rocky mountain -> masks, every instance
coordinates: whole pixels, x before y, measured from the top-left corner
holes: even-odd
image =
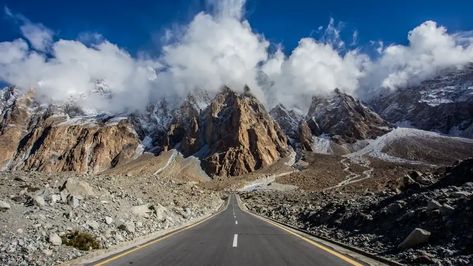
[[[426,130],[439,132],[452,135],[473,138],[473,64],[470,64],[461,69],[441,74],[434,78],[423,82],[417,86],[405,88],[399,88],[393,92],[389,91],[378,96],[371,100],[370,105],[385,119],[391,122]]]
[[[270,113],[279,124],[289,138],[289,144],[295,148],[322,153],[345,153],[349,150],[348,146],[359,140],[373,139],[386,133],[391,130],[391,125],[383,119],[372,110],[351,96],[344,93],[336,89],[333,94],[326,96],[314,96],[307,115],[304,116],[293,110],[289,110],[282,105],[278,105],[272,109]]]
[[[288,138],[289,144],[294,146],[299,140],[299,124],[304,120],[304,116],[299,112],[286,108],[283,104],[279,104],[270,110],[270,114],[279,125],[285,133]]]
[[[120,163],[126,163],[137,157],[145,150],[158,154],[164,150],[177,149],[186,157],[194,155],[200,159],[202,166],[209,175],[228,176],[241,175],[269,165],[285,155],[288,147],[286,137],[278,125],[269,115],[261,104],[250,93],[238,94],[226,88],[213,99],[204,93],[189,95],[179,108],[174,108],[164,99],[148,107],[145,112],[128,114],[120,116],[100,115],[85,115],[78,106],[70,105],[41,105],[35,100],[33,91],[19,96],[17,89],[1,90],[0,142],[2,149],[0,160],[2,169],[23,170],[35,170],[52,172],[70,171],[98,173],[113,167]]]
[[[167,144],[169,148],[176,148],[187,156],[193,155],[201,159],[204,170],[210,175],[229,176],[241,175],[272,164],[286,154],[288,149],[286,136],[277,124],[266,111],[264,107],[249,93],[239,94],[225,87],[221,93],[217,94],[208,107],[199,112],[195,106],[186,101],[181,107],[181,117],[177,117],[170,127]]]
[[[313,121],[317,127],[318,131],[331,137],[335,142],[342,143],[353,143],[358,140],[367,139],[373,139],[390,131],[390,124],[384,120],[372,110],[351,96],[336,89],[332,95],[328,97],[313,97],[312,102],[307,115],[307,119]]]
[[[130,120],[125,117],[93,116],[85,116],[81,115],[71,118],[71,114],[78,110],[72,106],[39,105],[34,99],[32,91],[20,96],[14,88],[1,91],[2,97],[0,128],[0,169],[25,170],[35,170],[51,172],[66,171],[89,172],[97,173],[134,158],[142,152],[140,140]]]

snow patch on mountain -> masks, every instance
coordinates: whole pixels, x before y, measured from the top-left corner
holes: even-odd
[[[331,148],[331,141],[330,136],[326,135],[327,134],[322,134],[322,135],[313,137],[313,144],[312,149],[314,153],[327,154],[332,154],[333,152]]]
[[[473,139],[460,138],[447,136],[434,132],[427,131],[411,128],[403,128],[399,127],[394,129],[390,132],[377,138],[374,140],[367,140],[369,144],[360,150],[346,155],[346,157],[356,162],[361,162],[365,161],[367,156],[385,161],[396,163],[419,164],[423,164],[423,162],[405,159],[390,155],[382,151],[388,146],[397,140],[407,137],[414,137],[438,139],[440,141],[443,139],[457,139],[464,142],[469,143],[473,143]]]

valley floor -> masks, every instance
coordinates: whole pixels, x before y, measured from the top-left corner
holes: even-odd
[[[288,192],[274,191],[256,191],[243,193],[241,197],[249,209],[264,216],[307,230],[317,235],[333,239],[403,263],[415,264],[468,265],[473,264],[473,208],[473,159],[469,159],[433,174],[425,175],[415,171],[404,178],[404,183],[397,188],[378,192],[354,192],[335,190],[312,192],[297,190]]]

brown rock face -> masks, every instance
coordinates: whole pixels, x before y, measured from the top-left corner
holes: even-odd
[[[16,100],[17,93],[12,87],[2,92],[0,90],[0,110],[1,114],[0,121],[0,170],[7,169],[16,153],[17,148],[21,140],[22,136],[26,134],[30,117],[30,114],[27,109],[33,104],[32,95],[28,94]]]
[[[307,122],[305,121],[301,121],[298,128],[299,130],[299,141],[301,145],[302,149],[309,151],[313,151],[312,147],[313,143],[313,135],[309,126]]]
[[[208,109],[204,112],[205,130],[204,138],[206,143],[209,148],[209,156],[203,160],[206,171],[220,175],[230,175],[232,176],[244,174],[269,165],[276,161],[284,154],[287,149],[287,140],[284,134],[279,127],[269,115],[261,104],[253,96],[239,95],[227,89],[220,94],[213,100]]]
[[[131,126],[128,121],[124,120],[117,123],[110,123],[87,125],[69,125],[65,123],[54,124],[35,128],[31,135],[25,137],[25,144],[19,146],[18,154],[15,156],[18,164],[13,168],[27,170],[37,170],[51,172],[65,171],[88,172],[97,173],[108,169],[120,163],[132,159],[139,144],[139,141]],[[28,158],[23,161],[24,157]]]
[[[269,165],[281,158],[287,151],[287,140],[285,135],[274,120],[268,114],[264,108],[254,97],[247,94],[238,94],[226,88],[211,101],[210,105],[197,116],[196,110],[185,112],[185,119],[175,125],[174,129],[180,129],[182,137],[177,146],[185,155],[194,155],[201,158],[204,170],[211,176],[235,176],[245,174]]]
[[[2,110],[3,119],[0,130],[0,149],[2,169],[25,170],[35,170],[52,172],[63,171],[91,172],[96,173],[108,169],[121,162],[131,160],[139,150],[139,139],[128,119],[109,121],[102,120],[98,118],[92,118],[72,120],[67,120],[67,115],[51,110],[51,107],[46,110],[34,105],[31,95],[27,94],[12,101],[11,105]]]

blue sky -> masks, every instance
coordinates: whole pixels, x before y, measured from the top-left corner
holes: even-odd
[[[473,17],[470,13],[473,9],[473,1],[464,0],[450,1],[433,0],[425,1],[421,0],[411,1],[404,0],[388,1],[376,1],[372,0],[358,1],[343,0],[333,1],[318,1],[296,0],[289,1],[271,0],[249,0],[246,5],[246,17],[254,30],[273,43],[280,43],[289,51],[296,47],[300,38],[310,36],[317,37],[317,27],[326,26],[331,16],[338,22],[344,22],[342,37],[349,42],[355,29],[359,33],[358,46],[367,46],[370,40],[382,40],[386,43],[406,43],[407,32],[427,20],[434,20],[440,25],[447,27],[450,32],[469,30],[473,29]],[[0,6],[8,6],[13,12],[22,14],[34,22],[39,22],[55,31],[56,38],[75,39],[82,32],[96,32],[134,54],[141,50],[151,51],[160,49],[160,39],[165,29],[188,23],[196,13],[206,8],[205,2],[193,0],[155,1],[146,0],[136,1],[119,0],[113,1],[93,1],[89,0],[77,1],[44,0],[40,1],[10,0],[0,0]],[[4,16],[0,21],[0,41],[8,41],[21,36],[18,25]]]

